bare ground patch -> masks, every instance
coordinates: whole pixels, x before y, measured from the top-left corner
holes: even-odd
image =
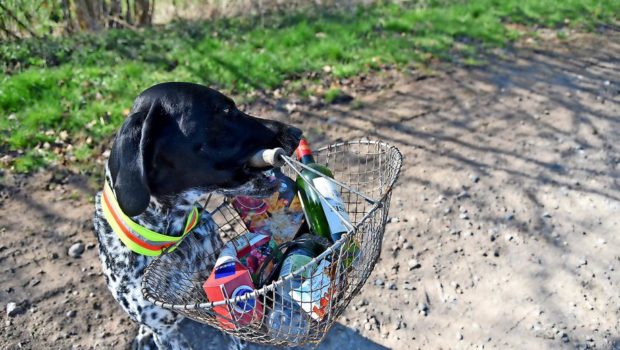
[[[386,141],[399,147],[407,159],[392,201],[392,223],[387,227],[381,260],[360,296],[356,298],[322,347],[326,349],[355,347],[396,348],[558,348],[573,347],[620,348],[620,298],[618,291],[620,260],[620,106],[620,34],[611,31],[601,35],[496,52],[484,68],[471,69],[448,67],[430,73],[388,70],[342,83],[345,91],[355,98],[354,102],[326,106],[292,98],[261,98],[248,108],[252,114],[284,120],[302,126],[317,146],[341,139],[367,137]],[[97,177],[65,174],[62,169],[52,169],[27,177],[5,176],[0,191],[0,278],[2,307],[9,302],[19,303],[24,312],[12,318],[1,312],[0,343],[1,348],[71,348],[127,348],[137,329],[110,297],[100,272],[91,220],[92,197],[98,189]],[[78,260],[66,254],[74,242],[83,242],[87,249]]]

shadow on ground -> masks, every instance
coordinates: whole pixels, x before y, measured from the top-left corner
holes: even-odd
[[[386,350],[387,348],[368,339],[362,336],[357,332],[339,323],[336,323],[325,338],[325,340],[315,349],[320,350],[343,349]],[[189,320],[182,323],[183,333],[190,339],[192,339],[192,344],[196,349],[207,350],[219,350],[226,349],[229,342],[228,337],[216,330]],[[245,349],[250,350],[280,349],[283,347],[268,346],[264,346],[248,343]],[[300,350],[313,349],[313,347],[302,347],[300,348],[291,348]],[[208,339],[208,343],[203,341]]]
[[[396,218],[386,229],[381,259],[372,276],[319,348],[323,349],[444,348],[548,348],[575,347],[618,348],[620,257],[616,249],[620,244],[620,73],[620,39],[616,32],[603,36],[575,38],[568,42],[499,51],[483,69],[452,68],[432,73],[387,71],[338,83],[361,103],[359,109],[350,105],[312,105],[291,99],[261,99],[249,107],[250,114],[287,121],[301,126],[317,147],[336,140],[366,137],[383,140],[397,146],[405,156],[404,172],[394,193],[390,215]],[[9,319],[2,313],[3,334],[0,347],[39,346],[67,347],[76,344],[84,347],[125,348],[135,333],[135,326],[111,299],[100,272],[91,226],[93,186],[84,175],[66,182],[54,180],[51,172],[0,187],[0,219],[3,241],[0,249],[2,300],[27,301],[34,312]],[[191,324],[185,329],[196,339],[213,339],[213,348],[223,349],[227,340],[218,333],[194,329]],[[68,259],[65,252],[76,240],[91,246],[80,259]],[[68,309],[77,310],[77,318],[64,317]],[[425,304],[427,310],[421,313],[419,304]],[[412,258],[419,264],[408,268]]]

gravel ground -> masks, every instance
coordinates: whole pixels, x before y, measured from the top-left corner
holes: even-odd
[[[524,43],[520,47],[495,51],[484,68],[437,67],[434,72],[389,70],[347,81],[334,82],[354,98],[353,102],[324,106],[315,101],[304,102],[274,93],[247,107],[251,113],[288,121],[304,128],[316,146],[343,139],[364,137],[383,140],[399,147],[405,157],[404,169],[393,197],[381,258],[369,280],[320,348],[408,349],[469,348],[534,349],[577,348],[620,349],[620,297],[618,291],[620,254],[620,120],[620,33],[611,31],[598,35],[574,35],[567,41],[542,40]],[[0,349],[82,348],[127,348],[137,329],[111,298],[101,275],[92,226],[93,195],[100,185],[95,177],[69,173],[64,169],[49,169],[27,177],[5,174],[0,189],[0,285],[1,322]]]

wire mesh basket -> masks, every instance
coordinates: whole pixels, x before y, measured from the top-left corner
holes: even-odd
[[[293,346],[320,342],[371,274],[379,256],[393,187],[399,174],[403,157],[396,148],[381,142],[361,140],[334,144],[315,151],[315,161],[333,170],[334,180],[348,212],[348,232],[322,253],[297,270],[253,291],[216,302],[210,302],[201,287],[213,270],[214,264],[224,243],[248,232],[245,225],[235,210],[225,201],[210,213],[221,239],[213,251],[204,248],[204,238],[191,234],[172,252],[163,254],[152,262],[145,272],[142,284],[142,291],[146,299],[159,306],[172,310],[192,319],[212,326],[246,341],[274,345]],[[287,157],[283,172],[294,178],[306,166]],[[311,289],[300,294],[299,289],[302,282]]]

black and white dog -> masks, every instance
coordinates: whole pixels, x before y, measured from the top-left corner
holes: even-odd
[[[164,83],[149,88],[136,98],[130,114],[117,133],[105,171],[106,179],[122,212],[142,227],[170,236],[181,235],[187,216],[193,205],[211,192],[217,192],[229,195],[266,195],[276,190],[263,174],[263,169],[253,169],[247,162],[258,150],[280,147],[291,155],[303,134],[300,130],[279,122],[252,117],[238,110],[231,99],[212,89],[192,83]],[[97,193],[94,223],[105,278],[109,289],[125,311],[141,326],[134,343],[138,348],[181,349],[191,348],[188,342],[182,335],[177,324],[184,318],[172,312],[153,305],[144,299],[141,292],[141,282],[144,271],[153,258],[135,253],[123,244],[104,216],[102,208],[102,193]],[[220,245],[209,216],[203,214],[201,221],[191,233],[203,237],[207,249]]]

